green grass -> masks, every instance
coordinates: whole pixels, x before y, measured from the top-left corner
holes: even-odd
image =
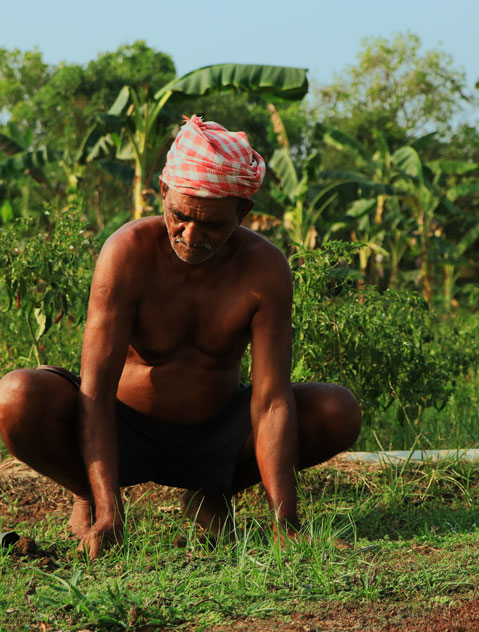
[[[419,417],[415,418],[408,415],[407,402],[395,401],[391,407],[384,411],[378,410],[365,416],[367,420],[353,449],[361,451],[394,450],[429,449],[450,449],[479,448],[479,370],[472,371],[466,376],[461,376],[456,383],[455,392],[441,410],[431,407],[422,410]]]
[[[262,491],[258,487],[238,498],[235,516],[237,532],[236,543],[220,541],[215,548],[190,522],[183,521],[176,509],[155,506],[146,498],[129,505],[126,542],[92,564],[76,557],[72,543],[58,539],[63,525],[60,517],[52,516],[27,528],[42,548],[54,547],[58,558],[45,567],[45,558],[15,557],[6,553],[0,556],[0,614],[0,631],[30,630],[42,621],[57,629],[134,630],[148,624],[159,630],[165,628],[207,630],[216,624],[252,618],[284,617],[305,609],[316,610],[328,603],[383,602],[430,605],[446,603],[471,596],[479,582],[477,511],[479,472],[477,466],[450,462],[434,465],[338,470],[328,467],[302,474],[301,514],[306,538],[288,544],[283,552],[274,544]],[[336,549],[330,541],[338,537],[355,546],[354,550]]]

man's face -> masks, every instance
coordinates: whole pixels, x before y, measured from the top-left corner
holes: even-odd
[[[162,186],[164,215],[171,246],[178,257],[183,261],[190,264],[200,264],[215,256],[237,228],[244,214],[241,210],[242,201],[237,198],[227,198],[213,199],[188,196]]]

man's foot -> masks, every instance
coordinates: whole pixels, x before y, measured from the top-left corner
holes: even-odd
[[[231,530],[231,508],[230,499],[223,494],[215,493],[207,493],[200,491],[186,490],[183,495],[180,502],[182,513],[189,518],[195,520],[211,533],[215,537],[225,534]]]
[[[93,516],[94,509],[90,498],[78,496],[79,495],[74,494],[74,502],[70,518],[68,522],[68,526],[72,534],[82,539],[90,529],[94,521],[94,514]]]

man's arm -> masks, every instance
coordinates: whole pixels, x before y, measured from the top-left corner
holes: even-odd
[[[116,392],[125,360],[135,315],[139,282],[135,279],[134,250],[134,239],[129,231],[117,234],[106,243],[97,262],[91,289],[89,307],[82,348],[82,380],[79,398],[79,415],[80,445],[92,492],[95,508],[95,523],[80,543],[80,549],[86,548],[91,558],[95,558],[100,551],[102,540],[113,541],[121,539],[123,514],[118,479],[117,437],[115,415]]]
[[[259,306],[252,320],[252,377],[253,391],[251,403],[251,414],[257,461],[271,511],[277,516],[278,521],[288,532],[290,526],[297,530],[299,525],[297,516],[295,467],[297,463],[297,423],[296,404],[290,380],[291,360],[291,322],[292,282],[288,263],[279,252],[274,252],[274,256],[263,269],[261,285],[263,289],[259,293]]]

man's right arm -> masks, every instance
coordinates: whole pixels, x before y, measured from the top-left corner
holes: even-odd
[[[139,268],[135,265],[134,238],[130,232],[123,231],[109,240],[103,248],[96,266],[91,289],[87,321],[84,335],[82,353],[82,380],[79,398],[79,415],[80,445],[90,484],[95,507],[95,523],[80,543],[80,549],[86,548],[91,558],[95,558],[99,553],[104,539],[111,542],[121,539],[123,514],[118,479],[118,457],[115,412],[116,392],[126,357],[138,300],[139,284],[134,272]]]

